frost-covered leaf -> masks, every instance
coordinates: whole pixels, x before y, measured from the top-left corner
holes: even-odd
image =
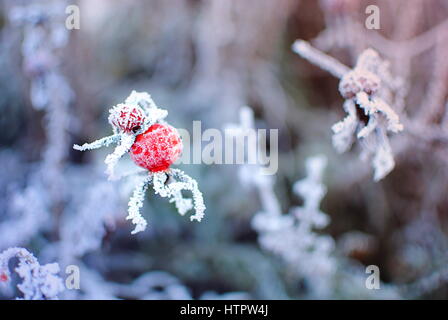
[[[118,144],[113,153],[108,155],[105,160],[107,167],[106,171],[110,180],[114,180],[130,175],[124,174],[115,175],[114,169],[121,157],[130,151],[136,142],[136,138],[154,124],[158,122],[162,123],[168,112],[157,107],[149,94],[145,92],[132,91],[123,104],[118,104],[110,109],[109,122],[113,126],[114,135],[100,139],[90,144],[74,145],[74,149],[82,151],[96,149],[114,143]],[[152,180],[155,193],[168,198],[170,203],[174,203],[179,214],[184,215],[190,210],[194,208],[195,212],[189,219],[201,221],[204,215],[205,207],[202,194],[199,190],[197,182],[180,170],[172,169],[161,172],[152,172],[151,168],[141,164],[153,156],[155,150],[151,149],[143,153],[140,163],[133,158],[137,164],[148,169],[146,178],[136,186],[128,204],[129,208],[127,219],[131,220],[135,227],[132,234],[145,230],[147,223],[140,212],[143,205],[145,192]],[[192,199],[183,197],[182,191],[192,191]],[[153,142],[163,148],[162,143],[159,138]],[[171,181],[167,181],[168,175]]]
[[[294,272],[311,282],[311,290],[321,297],[328,295],[332,288],[332,279],[335,268],[335,260],[332,254],[334,247],[334,241],[331,237],[318,234],[313,229],[322,229],[330,222],[329,216],[319,210],[320,203],[326,192],[326,187],[322,183],[323,172],[327,161],[322,155],[307,159],[306,164],[307,176],[294,184],[293,191],[304,199],[304,206],[292,208],[288,214],[276,214],[265,212],[259,212],[252,218],[252,226],[259,234],[259,244],[265,249],[281,257]]]

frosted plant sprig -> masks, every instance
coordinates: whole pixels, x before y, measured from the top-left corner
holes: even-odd
[[[134,143],[136,136],[146,131],[152,125],[163,120],[169,113],[165,110],[158,108],[148,93],[132,91],[126,99],[124,104],[119,104],[113,107],[109,111],[109,115],[108,120],[114,131],[113,135],[97,140],[91,143],[86,143],[80,146],[76,144],[72,147],[76,150],[83,151],[97,149],[102,147],[106,147],[112,144],[117,144],[117,146],[112,154],[108,155],[105,160],[107,167],[106,172],[110,180],[115,178],[114,169],[119,159],[125,155],[130,149]]]
[[[68,97],[72,94],[65,78],[60,74],[57,50],[64,48],[68,41],[69,37],[69,31],[64,27],[66,1],[57,2],[53,1],[43,1],[39,3],[27,3],[23,5],[17,5],[13,6],[9,13],[10,22],[13,26],[17,26],[23,29],[23,41],[21,51],[23,58],[23,69],[30,81],[30,97],[33,107],[37,109],[44,109],[54,102],[54,87],[57,86],[59,91],[66,93]]]
[[[327,164],[327,159],[322,156],[315,156],[307,159],[305,166],[306,166],[307,177],[303,179],[298,181],[294,184],[293,189],[296,194],[300,196],[304,199],[304,203],[303,207],[307,210],[315,212],[319,210],[319,206],[322,199],[325,195],[327,191],[327,189],[325,185],[321,183],[322,179],[323,172]],[[324,225],[320,227],[324,227]]]
[[[115,135],[108,136],[97,140],[91,143],[85,143],[81,146],[76,144],[72,147],[76,150],[81,151],[92,150],[97,149],[102,147],[106,147],[112,144],[119,143],[120,139],[120,135],[118,134],[113,134]]]
[[[319,209],[321,200],[326,195],[326,188],[322,181],[322,177],[327,161],[323,155],[307,158],[306,165],[307,177],[295,183],[293,187],[294,192],[303,198],[304,202],[303,206],[292,208],[288,214],[278,214],[262,211],[253,216],[252,226],[259,234],[259,243],[265,249],[281,257],[294,272],[311,282],[311,289],[317,297],[328,297],[332,290],[332,279],[337,264],[332,254],[334,247],[334,241],[332,237],[318,234],[315,230],[325,228],[330,221],[329,217]]]
[[[404,126],[400,123],[399,117],[387,101],[391,100],[391,90],[398,90],[399,79],[394,79],[390,74],[388,62],[382,60],[376,51],[372,49],[367,49],[360,55],[354,68],[350,69],[335,59],[312,47],[306,41],[298,40],[293,44],[293,51],[340,79],[339,90],[345,101],[343,107],[348,115],[341,121],[332,126],[333,135],[332,140],[335,149],[342,154],[352,146],[355,137],[360,140],[363,151],[361,155],[364,158],[372,158],[372,164],[374,171],[374,181],[380,180],[393,170],[395,164],[387,135],[388,131],[395,133],[402,131]],[[358,114],[358,110],[366,116],[368,120],[361,119]]]
[[[110,109],[109,122],[113,128],[114,134],[91,143],[80,146],[74,144],[74,149],[82,151],[96,149],[114,143],[118,144],[114,152],[106,157],[105,161],[109,178],[119,178],[114,175],[113,170],[118,161],[124,154],[129,153],[133,161],[145,170],[121,176],[140,175],[145,174],[135,188],[128,204],[128,215],[126,219],[130,220],[136,226],[131,233],[135,234],[146,229],[147,223],[140,211],[143,206],[145,194],[151,183],[156,194],[168,198],[170,203],[174,203],[179,214],[184,215],[191,209],[195,209],[195,213],[190,217],[191,221],[201,221],[204,216],[205,207],[203,197],[195,180],[178,169],[170,169],[171,165],[180,157],[182,150],[182,141],[177,130],[163,121],[169,112],[158,108],[148,93],[133,91],[123,104],[119,104]],[[192,199],[184,198],[182,191],[192,191]]]
[[[10,273],[8,265],[11,259],[16,258],[19,260],[18,266],[13,270],[23,279],[21,283],[17,285],[18,289],[23,293],[23,299],[28,300],[42,300],[47,299],[52,300],[58,298],[58,294],[64,290],[63,280],[58,275],[60,269],[58,264],[56,263],[47,264],[42,266],[34,256],[34,255],[23,248],[14,247],[7,249],[0,254],[0,281],[4,282],[10,279]]]
[[[133,234],[146,230],[147,222],[143,217],[140,212],[143,205],[145,193],[152,182],[153,188],[155,193],[164,198],[168,198],[170,203],[174,202],[179,214],[183,216],[189,211],[194,208],[196,213],[189,217],[191,221],[195,220],[200,222],[204,216],[204,212],[206,208],[204,203],[202,194],[198,187],[197,182],[182,171],[178,169],[168,169],[170,170],[160,172],[148,173],[135,188],[128,204],[129,208],[127,219],[131,221],[136,226],[132,233]],[[192,199],[183,197],[182,193],[183,190],[192,192]]]
[[[254,187],[257,189],[264,211],[274,214],[281,214],[281,207],[274,191],[275,178],[271,175],[260,174],[263,172],[263,165],[259,164],[252,165],[244,164],[239,167],[238,175],[243,187]],[[248,130],[255,130],[255,119],[253,110],[248,106],[242,106],[239,111],[239,122],[235,123],[229,123],[225,125],[225,130],[230,130],[236,136],[240,136],[235,140],[240,141],[245,141],[245,136]],[[258,143],[258,139],[248,139],[247,144],[248,154],[257,154]],[[244,143],[238,146],[240,148],[245,148]]]

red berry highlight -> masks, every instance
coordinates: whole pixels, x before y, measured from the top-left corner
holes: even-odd
[[[145,116],[144,112],[140,107],[136,106],[131,106],[120,104],[112,109],[109,117],[109,121],[111,125],[123,131],[128,133],[133,132],[141,128],[145,120]]]
[[[166,124],[158,124],[158,123],[149,127],[145,133],[138,135],[130,151],[130,156],[136,164],[152,172],[158,172],[167,170],[173,162],[175,162],[179,157],[182,151],[182,142],[176,129]]]
[[[8,275],[6,273],[2,272],[1,274],[0,272],[0,282],[7,282],[9,279]]]

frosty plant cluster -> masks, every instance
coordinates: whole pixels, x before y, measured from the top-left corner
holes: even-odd
[[[127,219],[131,220],[135,227],[132,234],[146,230],[147,223],[140,212],[144,199],[144,195],[151,183],[156,194],[169,198],[169,202],[174,202],[179,214],[184,215],[191,209],[195,208],[195,214],[190,217],[191,221],[201,221],[204,215],[205,207],[202,195],[196,181],[178,169],[171,169],[170,166],[180,157],[183,147],[181,138],[177,130],[163,120],[169,114],[166,110],[158,108],[148,93],[132,91],[129,97],[122,103],[111,108],[108,120],[113,129],[113,135],[80,146],[74,144],[74,149],[82,151],[95,149],[113,144],[117,144],[114,152],[106,157],[107,172],[110,179],[117,178],[114,171],[116,165],[119,159],[127,153],[136,164],[144,169],[144,175],[136,187],[130,200]],[[192,199],[183,197],[182,190],[192,191]]]
[[[398,81],[393,79],[389,71],[389,64],[381,59],[377,52],[372,49],[367,49],[360,55],[354,68],[350,69],[333,58],[312,47],[305,41],[297,40],[293,45],[293,51],[340,79],[339,90],[345,101],[343,107],[347,115],[343,120],[333,125],[333,145],[338,152],[343,153],[351,147],[355,139],[359,140],[363,150],[360,158],[367,159],[371,158],[375,181],[380,180],[393,170],[395,164],[387,132],[397,133],[403,130],[403,126],[400,122],[399,117],[388,103],[390,99],[392,89]]]
[[[30,97],[33,107],[39,110],[50,108],[54,101],[60,99],[66,99],[72,95],[70,87],[59,70],[58,50],[62,50],[67,44],[69,39],[69,35],[63,24],[64,2],[48,4],[50,3],[41,3],[31,3],[24,6],[14,6],[9,15],[12,25],[23,28],[23,41],[21,51],[23,58],[23,71],[30,80]],[[57,92],[53,93],[55,87],[59,88]]]
[[[303,199],[303,206],[292,208],[286,215],[277,210],[266,211],[267,206],[253,217],[252,226],[259,234],[259,243],[265,249],[279,256],[298,273],[312,282],[311,288],[316,292],[316,296],[327,296],[331,290],[331,280],[336,268],[333,252],[335,245],[332,237],[320,234],[315,231],[325,228],[330,222],[329,216],[320,210],[320,204],[327,191],[326,187],[322,182],[324,170],[327,164],[327,159],[321,155],[307,158],[306,165],[307,177],[294,183],[293,192]]]
[[[18,259],[18,265],[14,270],[23,281],[17,285],[18,289],[23,293],[23,299],[28,300],[57,299],[59,294],[64,290],[63,280],[58,275],[60,269],[58,263],[53,263],[44,265],[40,265],[38,261],[33,254],[22,248],[10,248],[0,253],[0,283],[10,282],[11,274],[9,268],[9,262],[13,259]]]

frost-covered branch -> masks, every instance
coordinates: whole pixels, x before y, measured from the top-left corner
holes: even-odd
[[[334,58],[312,47],[308,42],[301,40],[296,40],[292,47],[293,51],[314,64],[327,71],[337,78],[342,78],[350,69],[346,66]]]
[[[387,132],[397,133],[403,130],[403,126],[400,122],[399,117],[387,101],[391,98],[391,90],[398,90],[397,85],[399,81],[390,75],[388,63],[380,58],[377,52],[372,49],[367,49],[359,56],[355,67],[350,69],[333,58],[318,50],[313,48],[305,41],[297,40],[292,47],[295,52],[340,79],[339,90],[345,100],[343,108],[349,114],[341,121],[332,126],[333,134],[332,141],[336,150],[341,153],[346,151],[352,146],[355,136],[364,148],[362,155],[366,158],[372,158],[372,164],[374,171],[374,180],[378,181],[385,177],[395,166],[392,153],[388,139]],[[357,109],[368,118],[367,123],[358,116]]]
[[[191,222],[195,220],[200,222],[204,216],[205,207],[202,194],[198,187],[197,182],[182,171],[178,169],[171,169],[166,172],[158,172],[150,174],[146,177],[137,185],[129,202],[128,216],[127,219],[131,219],[132,223],[136,225],[135,230],[131,232],[134,234],[146,230],[147,223],[140,212],[144,201],[145,193],[152,181],[154,192],[164,198],[169,198],[170,203],[174,202],[177,210],[180,215],[184,215],[191,209],[195,208],[195,214],[190,217]],[[192,199],[184,198],[182,194],[183,190],[192,192]]]

